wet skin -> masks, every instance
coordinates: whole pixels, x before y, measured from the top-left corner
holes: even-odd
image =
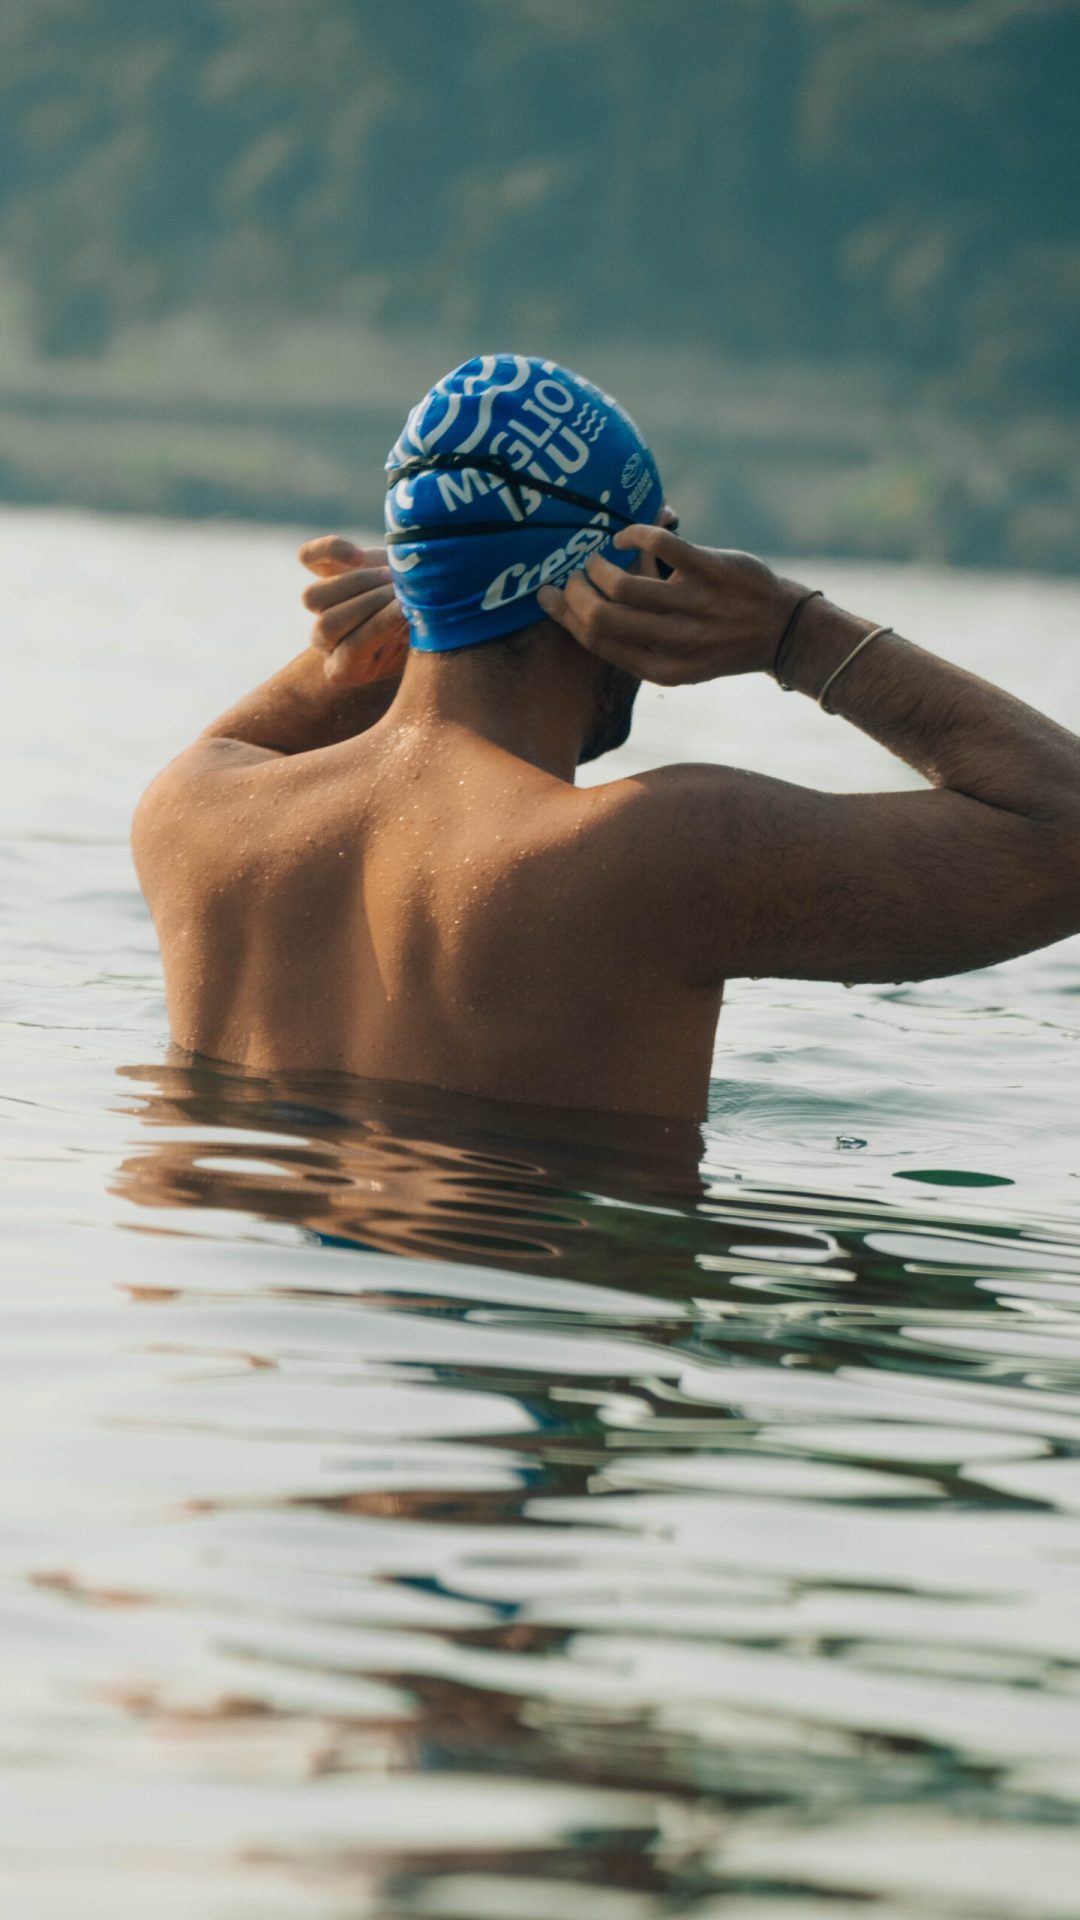
[[[673,684],[771,668],[779,635],[804,589],[746,555],[696,548],[659,525],[618,536],[641,556],[628,574],[595,555],[563,591],[544,590],[546,620],[514,649],[496,643],[448,655],[410,654],[382,555],[327,538],[301,551],[318,580],[304,598],[318,617],[311,647],[218,721],[156,780],[137,811],[133,849],[163,950],[172,1036],[185,1049],[265,1070],[334,1069],[498,1099],[686,1118],[702,1115],[724,979],[753,973],[839,981],[913,979],[984,965],[1080,930],[1080,740],[1007,695],[891,634],[874,639],[840,676],[829,699],[837,712],[907,760],[931,783],[928,791],[841,797],[714,765],[668,767],[584,790],[573,784],[578,762],[617,732],[633,678]],[[802,607],[784,657],[784,677],[813,697],[876,624],[817,599]]]

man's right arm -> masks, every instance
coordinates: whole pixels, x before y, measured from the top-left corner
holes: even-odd
[[[888,631],[872,641],[837,680],[829,695],[829,707],[907,762],[931,784],[1036,821],[1076,821],[1080,798],[1080,739],[1057,723],[973,674],[943,660]],[[802,608],[793,644],[785,650],[784,672],[798,691],[814,698],[875,625],[818,599]]]
[[[931,791],[861,795],[828,794],[717,767],[672,767],[644,777],[638,789],[662,833],[666,852],[656,874],[657,906],[670,930],[679,925],[691,975],[703,980],[746,974],[856,981],[903,980],[963,971],[1016,955],[1080,931],[1080,738],[999,689],[889,633],[869,643],[834,682],[829,707],[912,765],[930,783]],[[771,666],[779,631],[802,590],[742,556],[708,553],[653,528],[636,531],[693,586],[662,600],[672,582],[646,582],[612,569],[589,578],[609,596],[591,608],[584,580],[572,589],[577,623],[593,622],[592,649],[623,665],[609,640],[628,610],[638,673],[653,655],[651,678],[676,681]],[[875,624],[816,599],[803,606],[784,656],[785,679],[814,698]],[[702,610],[709,595],[727,603],[711,622]]]

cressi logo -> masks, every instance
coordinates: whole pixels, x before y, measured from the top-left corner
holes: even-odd
[[[622,469],[620,477],[620,483],[624,490],[629,491],[640,473],[642,465],[642,453],[634,451],[627,459]]]
[[[564,546],[557,548],[531,567],[520,561],[512,563],[491,581],[481,600],[481,610],[492,611],[536,592],[544,584],[561,585],[572,571],[580,567],[591,553],[598,551],[612,538],[612,528],[606,515],[602,514],[573,531]]]

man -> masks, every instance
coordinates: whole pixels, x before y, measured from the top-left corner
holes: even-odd
[[[153,784],[135,816],[134,854],[162,944],[173,1037],[185,1048],[264,1069],[331,1068],[502,1099],[689,1118],[701,1116],[725,979],[768,974],[839,982],[917,979],[983,966],[1080,931],[1080,740],[1011,697],[740,554],[697,548],[674,534],[650,451],[614,401],[554,364],[507,355],[479,358],[442,380],[415,410],[389,460],[388,555],[324,538],[300,553],[319,581],[304,597],[317,618],[312,647],[206,730]],[[839,797],[711,764],[672,766],[580,791],[575,767],[625,740],[639,680],[668,685],[763,671],[878,739],[927,778],[929,791]]]

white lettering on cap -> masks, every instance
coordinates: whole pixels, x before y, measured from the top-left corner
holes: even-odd
[[[489,585],[484,594],[480,604],[483,611],[490,611],[507,604],[519,597],[520,588],[510,589],[510,583],[519,579],[525,570],[523,563],[513,563],[495,578]]]
[[[635,512],[647,497],[653,485],[654,477],[650,469],[646,467],[628,494],[628,505],[631,512]]]
[[[534,396],[541,406],[557,414],[568,412],[574,407],[575,397],[562,383],[551,379],[545,379],[537,382],[534,392]]]
[[[556,548],[539,562],[528,568],[521,562],[513,563],[502,571],[489,585],[480,602],[481,611],[492,611],[530,595],[542,584],[561,584],[592,552],[597,551],[610,539],[612,530],[609,524],[598,524],[595,520],[575,530],[563,547]]]
[[[472,468],[459,471],[442,471],[437,473],[437,486],[444,506],[448,512],[453,513],[458,503],[468,505],[475,494],[482,496],[489,492],[489,485],[480,472]]]

